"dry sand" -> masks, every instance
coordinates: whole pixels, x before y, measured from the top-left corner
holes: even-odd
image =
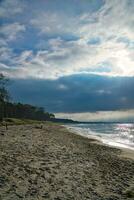
[[[134,181],[134,165],[133,152],[124,151],[117,149],[105,146],[99,143],[95,143],[93,139],[89,139],[70,133],[62,126],[51,124],[44,124],[41,130],[39,126],[33,125],[28,125],[10,126],[7,131],[2,127],[0,127],[0,200],[17,200],[21,199],[30,200],[88,200],[122,200],[133,199]]]

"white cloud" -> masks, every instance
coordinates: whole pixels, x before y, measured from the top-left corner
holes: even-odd
[[[77,113],[55,113],[55,116],[58,118],[72,119],[78,121],[92,121],[90,122],[97,121],[95,122],[100,121],[117,121],[130,119],[128,120],[134,120],[134,110],[127,110],[125,111],[102,111],[93,113],[89,112]]]
[[[116,0],[108,1],[110,0],[105,0],[105,4],[97,11],[92,13],[85,13],[81,15],[68,15],[65,13],[58,11],[53,12],[49,11],[44,13],[44,11],[36,12],[34,19],[31,19],[30,24],[40,30],[39,38],[40,37],[45,40],[45,33],[51,37],[59,36],[57,38],[49,39],[48,44],[48,50],[43,50],[43,45],[39,45],[42,49],[33,54],[32,51],[25,51],[19,56],[14,56],[10,64],[15,66],[16,72],[8,74],[11,76],[28,77],[46,78],[51,79],[66,75],[78,73],[93,73],[111,76],[134,76],[134,69],[133,48],[130,48],[123,40],[117,41],[121,38],[125,38],[130,41],[130,45],[134,40],[134,18],[133,9],[134,5],[133,1],[124,0],[120,1]],[[15,23],[11,25],[5,25],[1,31],[7,39],[5,40],[14,40],[19,33],[25,30],[25,26],[18,23]],[[67,41],[61,37],[67,35],[70,35],[80,39],[71,41]],[[94,38],[100,38],[100,43],[96,44],[88,43]],[[110,69],[108,72],[107,68]]]
[[[17,23],[5,24],[2,26],[1,25],[0,33],[3,38],[4,36],[4,41],[8,42],[9,41],[15,40],[19,33],[25,31],[25,26],[16,22]]]
[[[35,18],[31,20],[31,24],[40,29],[41,33],[58,34],[68,33],[71,34],[79,36],[84,39],[88,39],[92,37],[98,37],[98,36],[104,39],[105,40],[111,37],[115,37],[124,36],[134,39],[133,31],[134,29],[134,15],[133,13],[134,3],[133,1],[125,0],[121,0],[119,3],[119,0],[115,0],[109,1],[110,0],[105,0],[105,4],[98,10],[96,12],[90,13],[92,12],[81,14],[83,15],[68,15],[65,13],[59,11],[53,12],[53,13],[49,11],[44,13],[45,12],[40,12]]]
[[[0,48],[0,61],[3,62],[1,61],[5,62],[3,61],[9,61],[10,63],[10,59],[14,58],[13,57],[13,54],[12,49],[11,49],[6,46],[4,46]]]
[[[54,13],[47,11],[49,12],[43,12],[41,13],[33,19],[31,19],[30,23],[39,29],[40,29],[41,32],[39,33],[43,34],[45,33],[53,35],[56,34],[71,33],[75,34],[76,29],[75,29],[79,22],[78,23],[79,18],[77,17],[72,17],[68,15],[64,15],[63,13],[59,12],[52,12]]]
[[[14,15],[18,14],[22,12],[24,8],[24,4],[22,4],[22,1],[16,0],[2,0],[0,3],[0,17],[4,17],[8,18],[13,16]]]
[[[0,38],[0,46],[3,47],[7,45],[7,42],[4,40],[6,39]]]
[[[50,45],[51,49],[47,51],[45,50],[41,50],[34,54],[30,51],[25,51],[18,57],[14,57],[13,65],[17,65],[22,72],[20,75],[17,72],[17,76],[24,77],[30,77],[49,78],[51,79],[60,77],[60,76],[73,74],[78,73],[93,73],[112,76],[134,76],[134,70],[133,66],[134,62],[130,56],[128,50],[123,43],[108,42],[99,46],[100,47],[91,48],[91,45],[79,43],[79,41],[67,42],[58,39],[56,40],[50,41]],[[112,71],[107,71],[107,66],[103,67],[103,62],[109,63],[106,65],[110,65]],[[106,67],[106,72],[104,71]],[[26,74],[23,73],[26,72]],[[102,67],[102,72],[101,70]]]

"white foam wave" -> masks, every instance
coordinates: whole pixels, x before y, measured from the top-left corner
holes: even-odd
[[[134,150],[134,124],[133,126],[129,125],[115,125],[109,127],[111,128],[104,127],[106,125],[103,125],[103,131],[105,132],[102,132],[102,130],[98,131],[99,128],[102,129],[99,127],[100,128],[96,127],[97,131],[91,130],[91,128],[87,125],[81,124],[83,125],[74,125],[66,126],[70,131],[85,137],[89,138],[93,138],[98,140],[108,145],[116,147],[127,148]],[[99,125],[95,125],[97,126]]]

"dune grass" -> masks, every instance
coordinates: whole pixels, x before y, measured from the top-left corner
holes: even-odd
[[[32,120],[28,119],[24,119],[10,118],[5,118],[3,122],[0,123],[3,127],[5,124],[10,125],[18,125],[33,124],[40,124],[46,122],[44,121]]]
[[[11,125],[19,125],[34,124],[44,124],[44,123],[48,125],[54,124],[57,125],[62,125],[62,123],[58,123],[50,121],[41,121],[37,120],[25,119],[11,118],[4,118],[3,122],[0,122],[0,126]]]

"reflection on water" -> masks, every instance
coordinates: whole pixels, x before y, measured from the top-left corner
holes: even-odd
[[[134,124],[132,123],[94,123],[88,123],[84,124],[72,124],[68,126],[67,127],[73,131],[77,132],[79,134],[87,137],[92,136],[93,136],[96,138],[98,138],[103,142],[113,146],[117,146],[129,148],[134,149]]]

